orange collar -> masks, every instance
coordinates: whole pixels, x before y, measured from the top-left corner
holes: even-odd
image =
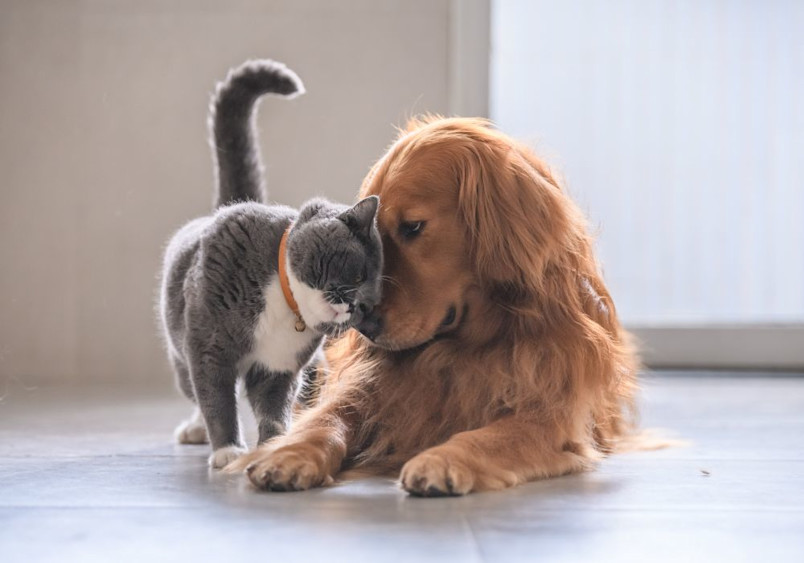
[[[306,324],[300,313],[298,305],[294,298],[290,287],[286,264],[287,263],[286,254],[286,245],[288,234],[291,228],[290,225],[282,236],[280,241],[278,261],[278,270],[281,288],[287,304],[296,317],[295,328],[296,332],[304,332],[306,329]]]

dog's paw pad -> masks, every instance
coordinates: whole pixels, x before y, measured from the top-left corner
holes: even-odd
[[[295,491],[304,490],[332,483],[332,479],[325,471],[316,460],[314,456],[308,456],[309,452],[303,449],[302,453],[289,448],[284,450],[278,450],[268,457],[247,467],[246,472],[252,483],[258,488],[273,491]]]
[[[400,481],[401,486],[412,495],[424,497],[455,496],[463,495],[471,492],[474,482],[474,477],[471,471],[465,465],[434,452],[423,452],[406,463],[401,472]]]

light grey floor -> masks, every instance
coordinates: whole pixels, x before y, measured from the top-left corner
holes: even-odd
[[[535,483],[512,490],[450,499],[410,499],[389,480],[366,480],[304,493],[257,493],[240,478],[212,473],[206,468],[206,447],[172,445],[171,429],[189,412],[188,405],[169,390],[67,389],[27,389],[10,384],[0,405],[0,560],[4,562],[59,561],[326,561],[660,561],[804,561],[804,377],[711,376],[704,374],[666,374],[645,378],[642,405],[644,426],[669,428],[693,445],[663,451],[616,456],[604,461],[596,472]]]

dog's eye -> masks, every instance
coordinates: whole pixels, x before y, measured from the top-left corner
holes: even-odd
[[[418,221],[414,222],[402,222],[399,227],[399,233],[401,237],[407,240],[410,240],[420,235],[425,225],[425,221]]]

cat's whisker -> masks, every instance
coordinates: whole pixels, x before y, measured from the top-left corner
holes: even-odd
[[[381,278],[382,281],[391,283],[392,284],[397,287],[401,287],[399,282],[392,277],[387,275],[382,275]]]

